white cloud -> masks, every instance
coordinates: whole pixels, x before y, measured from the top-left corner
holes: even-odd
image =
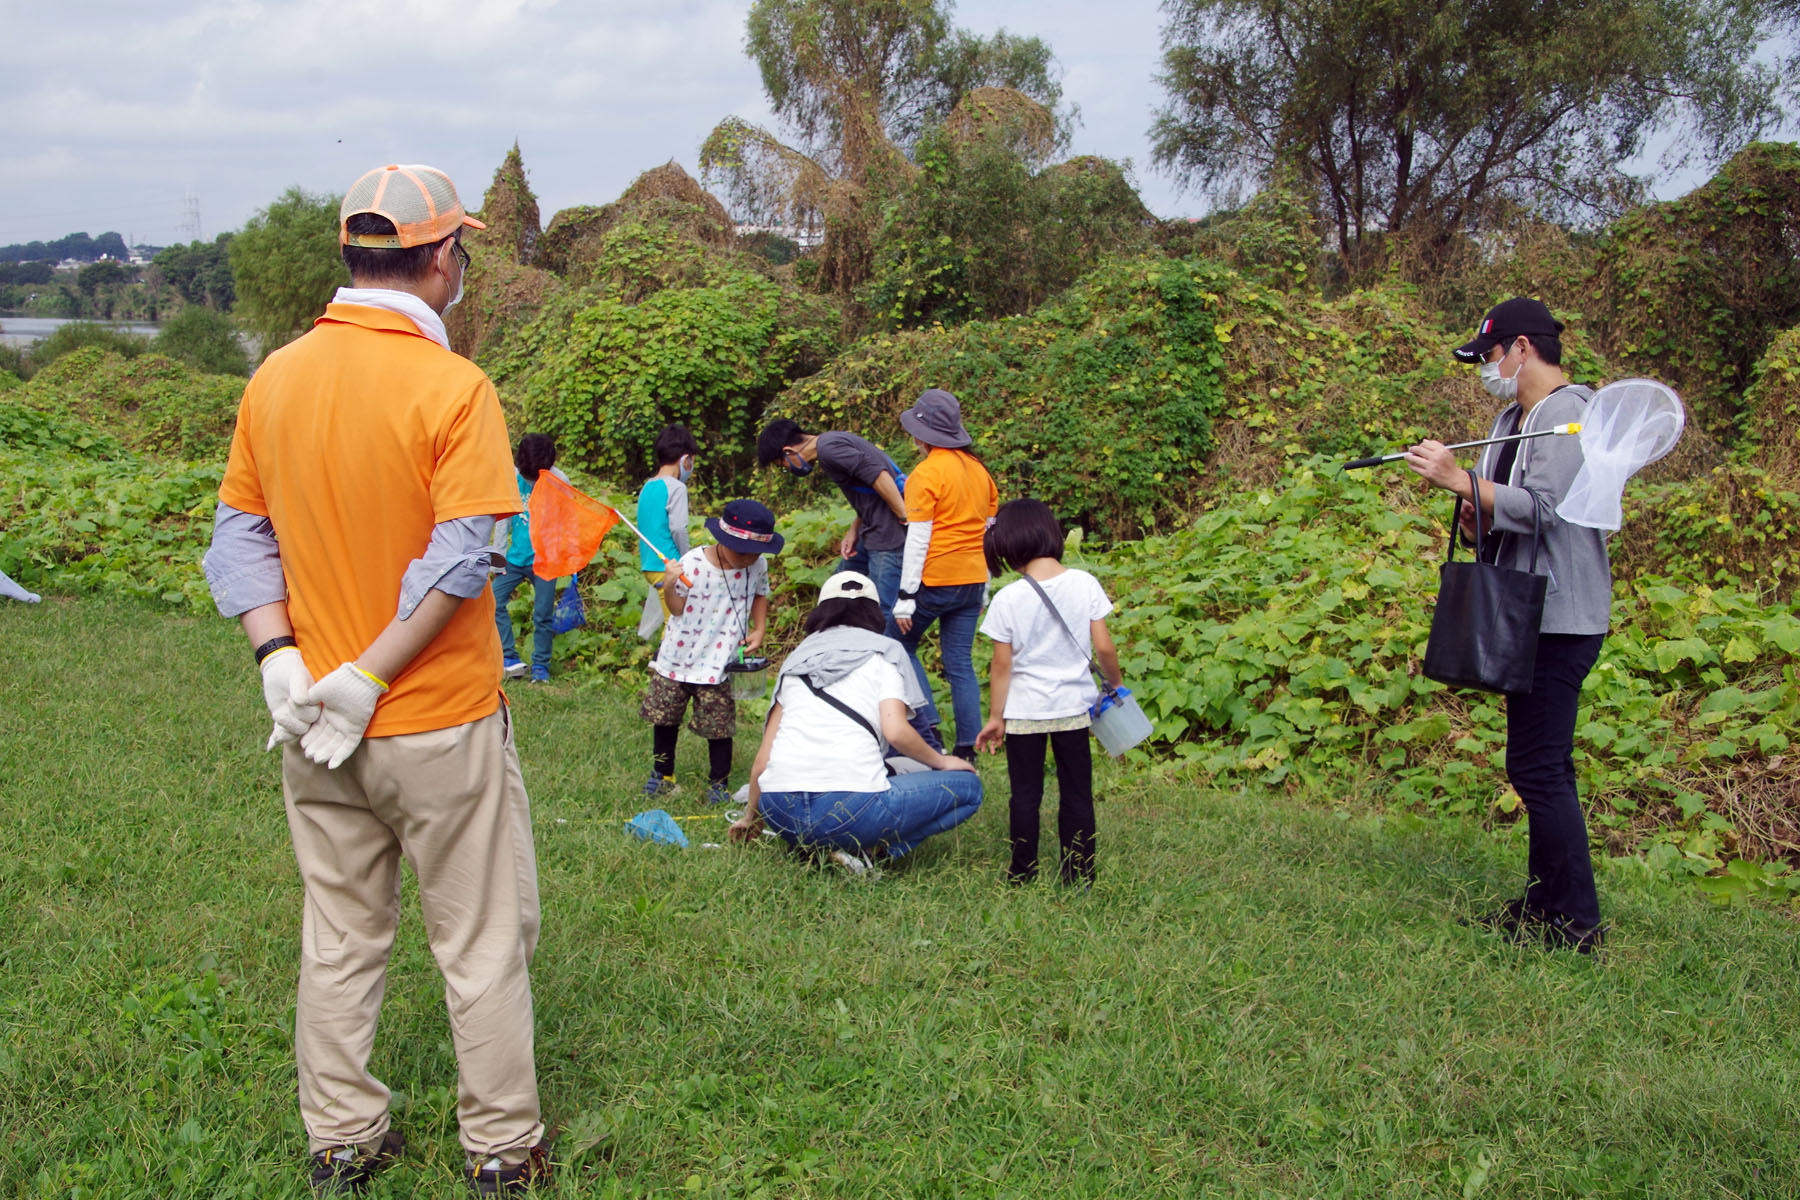
[[[31,182],[72,177],[78,172],[79,160],[66,146],[55,145],[27,156],[16,158],[0,158],[0,177],[26,182]]]
[[[75,228],[125,228],[133,217],[130,196],[180,197],[190,185],[201,198],[206,232],[235,227],[290,185],[335,192],[370,166],[397,160],[430,162],[450,172],[473,204],[516,136],[547,217],[560,206],[607,203],[640,172],[673,158],[695,171],[699,144],[717,121],[732,114],[767,125],[772,121],[757,72],[742,50],[749,0],[364,0],[348,7],[307,0],[88,0],[79,6],[0,0],[11,46],[33,48],[0,73],[0,110],[8,113],[7,159],[0,171],[0,241],[56,237]],[[1152,209],[1167,211],[1161,180],[1146,173],[1148,112],[1159,97],[1149,79],[1160,51],[1155,5],[1143,3],[1104,9],[1071,0],[964,0],[953,13],[957,24],[983,34],[1000,29],[1045,37],[1066,68],[1065,89],[1084,109],[1073,152],[1136,159]],[[116,220],[92,212],[97,182],[121,198]],[[103,27],[112,52],[97,57],[93,31]]]

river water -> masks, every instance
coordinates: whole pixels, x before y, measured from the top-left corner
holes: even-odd
[[[70,319],[56,318],[0,316],[0,344],[23,347],[47,337],[60,326],[70,323]],[[154,337],[159,330],[159,325],[151,323],[103,322],[111,327],[146,337]]]

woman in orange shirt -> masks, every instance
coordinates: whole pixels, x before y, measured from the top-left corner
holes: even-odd
[[[997,489],[988,471],[966,448],[973,441],[961,422],[959,401],[950,392],[934,388],[923,392],[912,408],[900,415],[900,423],[926,457],[909,475],[905,492],[908,526],[899,593],[893,614],[906,650],[915,656],[918,643],[934,622],[940,625],[940,647],[955,720],[954,754],[973,762],[975,738],[981,727],[981,689],[973,667],[972,651],[988,579],[982,538],[998,507]],[[929,682],[920,666],[918,679],[926,695],[928,720],[938,723]]]

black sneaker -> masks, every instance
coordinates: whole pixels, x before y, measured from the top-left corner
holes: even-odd
[[[970,764],[975,764],[977,760],[976,751],[973,745],[963,744],[955,747],[951,753],[951,756],[963,759]]]
[[[470,1167],[468,1178],[470,1189],[478,1196],[522,1194],[540,1184],[548,1183],[554,1173],[547,1139],[531,1147],[525,1160],[513,1166],[489,1165]]]
[[[1552,949],[1571,949],[1578,953],[1590,955],[1598,953],[1611,926],[1600,922],[1586,926],[1577,926],[1565,917],[1559,916],[1541,924],[1539,929],[1544,945]]]
[[[1459,923],[1470,927],[1478,926],[1492,929],[1510,938],[1517,939],[1523,926],[1536,923],[1542,919],[1527,910],[1525,898],[1521,897],[1509,902],[1497,910],[1468,917],[1459,918]]]
[[[405,1139],[398,1131],[390,1128],[375,1147],[366,1149],[350,1145],[329,1148],[312,1154],[311,1188],[317,1195],[358,1195],[366,1190],[374,1175],[396,1161],[404,1150]]]

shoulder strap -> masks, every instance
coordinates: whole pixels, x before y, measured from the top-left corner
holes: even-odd
[[[809,675],[797,672],[792,678],[798,678],[817,698],[836,709],[862,727],[876,740],[878,747],[885,749],[886,743],[874,726],[861,714],[817,685]]]
[[[1093,660],[1076,637],[1041,585],[1027,574],[1021,573],[1021,577],[1036,593],[1057,624],[1075,647],[1087,661],[1091,672],[1099,674]]]

